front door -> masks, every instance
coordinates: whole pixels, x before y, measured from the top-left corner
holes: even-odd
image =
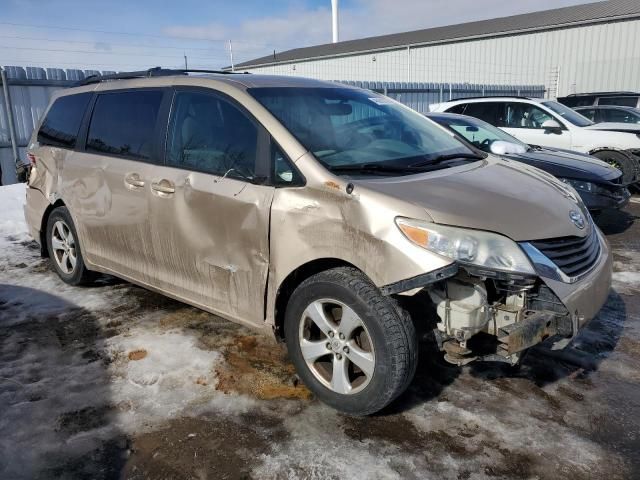
[[[234,101],[209,89],[176,89],[173,100],[166,138],[165,165],[156,170],[150,186],[149,199],[151,214],[153,250],[156,256],[154,265],[160,280],[160,287],[185,299],[233,319],[258,324],[264,320],[265,292],[269,262],[269,220],[274,188],[263,184],[268,172],[268,137],[262,127]]]

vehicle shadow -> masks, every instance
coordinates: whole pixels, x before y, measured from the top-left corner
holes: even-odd
[[[388,407],[379,413],[383,416],[400,413],[418,405],[431,401],[446,393],[446,388],[454,382],[465,370],[475,378],[490,380],[502,378],[526,378],[539,387],[555,382],[563,378],[576,375],[585,378],[592,372],[598,369],[599,364],[610,355],[617,345],[622,334],[627,316],[627,311],[624,299],[616,291],[612,290],[605,305],[596,317],[583,328],[572,342],[563,350],[551,350],[551,344],[546,342],[529,350],[524,357],[520,365],[515,367],[503,362],[475,362],[463,367],[455,366],[444,361],[442,352],[438,352],[434,341],[426,341],[421,344],[419,362],[415,377],[408,391]]]
[[[601,362],[611,355],[622,335],[627,317],[627,308],[623,298],[616,290],[611,290],[607,301],[597,316],[583,328],[569,346],[562,350],[551,350],[550,345],[546,343],[533,348],[524,359],[522,368],[515,375],[531,379],[537,386],[543,386],[569,376],[577,375],[582,378],[588,377],[590,373],[598,369]],[[478,369],[476,374],[483,374]]]
[[[98,345],[108,334],[93,314],[61,298],[36,289],[10,285],[0,284],[0,422],[0,478],[83,478],[102,479],[119,478],[129,441],[125,434],[113,425],[116,409],[111,394],[107,360]]]

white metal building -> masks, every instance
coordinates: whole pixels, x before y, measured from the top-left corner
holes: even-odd
[[[593,91],[640,90],[640,0],[613,0],[488,20],[289,50],[236,65],[236,69],[258,72],[305,76],[329,80],[407,82],[440,82],[508,84],[545,84],[549,96],[559,96],[571,93]]]

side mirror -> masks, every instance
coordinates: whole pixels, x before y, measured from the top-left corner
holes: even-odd
[[[562,131],[562,127],[556,120],[550,119],[542,123],[542,128],[546,131],[552,133],[559,133]]]
[[[522,145],[505,141],[495,141],[491,144],[490,149],[493,154],[500,155],[518,154],[522,154],[526,153],[526,148]]]

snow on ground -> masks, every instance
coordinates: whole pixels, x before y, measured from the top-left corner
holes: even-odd
[[[505,478],[634,478],[640,475],[640,370],[639,291],[638,227],[609,235],[616,253],[614,288],[607,306],[565,352],[535,349],[518,372],[501,365],[474,365],[461,369],[444,363],[424,346],[417,376],[408,393],[387,411],[370,418],[348,418],[311,399],[308,390],[293,382],[293,371],[284,351],[273,340],[209,314],[110,277],[89,288],[68,287],[56,277],[29,238],[22,214],[24,185],[0,188],[0,478],[261,478],[397,478],[472,479]]]

